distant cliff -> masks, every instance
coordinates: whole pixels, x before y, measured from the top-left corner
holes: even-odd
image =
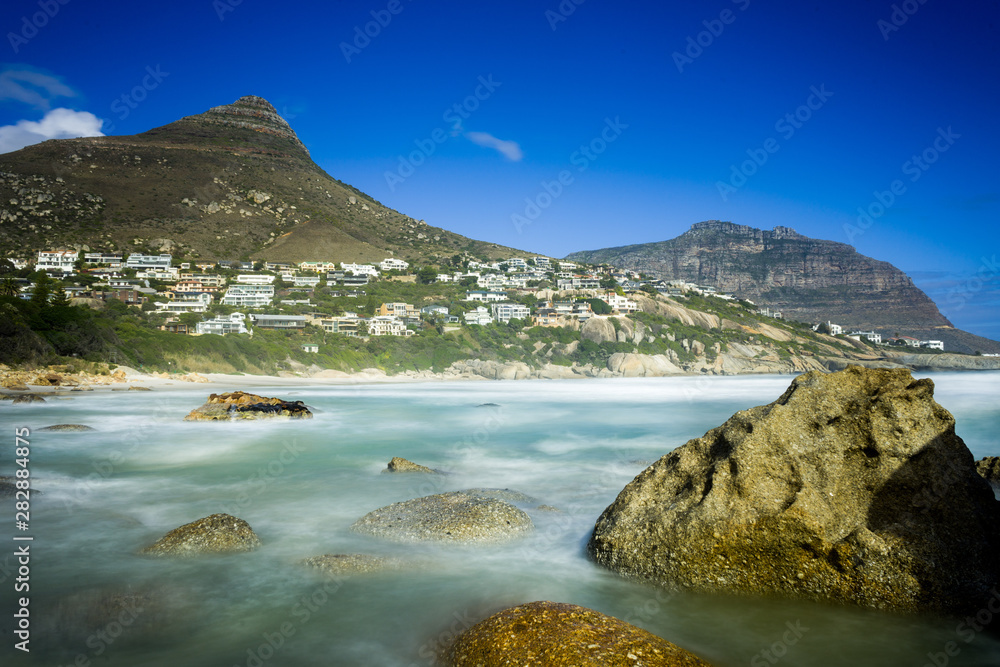
[[[910,326],[947,327],[952,326],[928,296],[914,285],[911,279],[891,264],[858,254],[850,245],[805,237],[789,228],[780,226],[768,231],[721,221],[695,223],[687,233],[668,241],[573,253],[567,259],[591,263],[607,263],[668,279],[679,279],[709,285],[782,311],[786,317],[815,322],[829,320],[846,326],[864,328],[885,328]]]

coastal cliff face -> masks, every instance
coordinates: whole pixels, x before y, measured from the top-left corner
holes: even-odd
[[[687,233],[668,241],[573,253],[569,259],[593,263],[605,262],[668,279],[677,279],[709,285],[782,311],[788,317],[805,321],[833,321],[848,326],[866,328],[910,325],[951,326],[930,298],[914,285],[909,277],[891,264],[860,255],[850,245],[806,237],[789,228],[780,226],[768,231],[721,221],[695,223]]]

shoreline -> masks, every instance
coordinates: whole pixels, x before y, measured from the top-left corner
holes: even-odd
[[[85,377],[66,374],[72,384],[52,385],[25,383],[26,390],[0,386],[0,396],[15,398],[19,396],[70,396],[75,393],[94,392],[104,393],[147,390],[198,391],[208,389],[207,393],[219,393],[250,388],[267,388],[298,387],[306,384],[314,386],[332,386],[432,383],[449,382],[479,382],[513,380],[572,380],[630,378],[679,377],[790,376],[817,369],[809,368],[769,369],[763,372],[710,373],[691,371],[672,373],[634,375],[602,369],[599,373],[589,368],[578,369],[562,368],[563,372],[547,374],[545,368],[531,372],[525,364],[523,369],[503,375],[494,367],[490,367],[493,377],[466,370],[460,373],[451,370],[441,373],[429,371],[410,371],[395,375],[388,375],[378,369],[366,369],[353,373],[328,370],[301,374],[267,375],[211,373],[190,373],[164,377],[159,373],[149,374],[121,365],[115,371],[122,371],[125,377],[108,382],[108,376],[92,376],[101,382],[90,384]],[[908,368],[915,373],[1000,371],[1000,363],[996,368],[928,367]],[[885,367],[905,367],[898,364],[885,364]]]

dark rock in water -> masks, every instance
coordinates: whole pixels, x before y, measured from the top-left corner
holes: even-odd
[[[393,457],[388,464],[383,473],[407,473],[411,472],[435,474],[437,471],[422,465],[414,463],[406,459],[399,457]]]
[[[484,403],[477,406],[478,407],[502,407],[498,404],[494,403]]]
[[[180,602],[176,588],[169,591],[157,588],[137,590],[84,590],[61,599],[50,608],[45,606],[36,620],[38,624],[39,637],[48,651],[63,646],[76,652],[89,639],[91,648],[99,647],[95,640],[102,635],[106,640],[113,636],[116,642],[142,641],[149,638],[149,633],[160,632],[165,624],[184,614],[178,607]]]
[[[70,424],[59,424],[41,428],[40,430],[44,431],[67,432],[79,432],[94,431],[95,429],[86,425]]]
[[[728,422],[666,455],[637,476],[599,518],[587,547],[594,560],[622,573],[695,590],[774,595],[851,603],[874,608],[955,612],[980,609],[998,583],[1000,568],[999,506],[989,485],[976,472],[972,455],[955,432],[954,417],[933,400],[933,382],[928,379],[914,380],[908,371],[852,368],[833,374],[811,372],[796,378],[776,402],[736,413]]]
[[[23,490],[17,487],[17,478],[13,476],[0,476],[0,498],[14,497],[18,491]],[[37,490],[33,487],[29,486],[27,490],[30,495],[40,495],[43,493]]]
[[[152,389],[148,387],[142,386],[129,386],[128,389],[130,391],[152,391]]]
[[[312,557],[303,560],[302,563],[307,566],[318,569],[325,574],[333,576],[349,576],[357,574],[367,574],[384,571],[401,569],[403,563],[400,559],[362,554],[328,554],[320,556]]]
[[[1000,486],[1000,457],[994,456],[990,457],[986,457],[976,462],[976,470],[982,477],[995,486]]]
[[[524,536],[534,528],[530,517],[521,510],[503,501],[472,495],[462,492],[451,492],[423,497],[390,505],[369,513],[350,526],[354,531],[400,542],[429,541],[464,543],[496,543],[509,541]]]
[[[538,499],[521,492],[509,489],[489,488],[473,488],[460,491],[463,493],[483,498],[491,498],[511,503],[532,504],[538,504]]]
[[[44,403],[45,399],[38,395],[34,394],[22,394],[14,397],[12,402],[13,404],[36,403]]]
[[[141,550],[141,555],[183,557],[217,553],[247,552],[255,550],[261,546],[261,541],[246,521],[221,512],[181,526],[168,533],[154,544]]]
[[[569,604],[541,601],[508,608],[480,622],[459,636],[443,656],[445,664],[451,667],[499,667],[511,665],[586,667],[704,667],[710,664],[683,649],[636,626],[587,608]]]
[[[302,401],[287,402],[281,399],[264,397],[239,391],[229,393],[211,394],[204,405],[192,411],[185,417],[185,421],[254,419],[269,418],[311,418],[312,414]]]

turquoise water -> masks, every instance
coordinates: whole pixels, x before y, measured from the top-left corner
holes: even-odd
[[[624,486],[650,462],[727,419],[735,411],[774,400],[789,384],[788,376],[321,386],[260,389],[260,393],[305,401],[316,412],[313,420],[269,423],[184,423],[181,418],[204,400],[201,390],[73,394],[72,399],[29,405],[0,404],[4,435],[2,475],[12,470],[13,427],[77,422],[99,429],[89,433],[32,433],[31,467],[37,489],[32,508],[32,653],[10,651],[14,640],[5,624],[3,665],[312,665],[431,666],[434,647],[501,607],[543,599],[579,604],[633,622],[719,665],[923,665],[946,659],[949,665],[1000,665],[1000,641],[986,634],[958,631],[958,620],[889,614],[812,603],[669,594],[618,577],[588,562],[583,549],[596,518]],[[471,548],[390,544],[348,531],[350,524],[369,511],[396,501],[470,487],[516,488],[561,511],[545,512],[526,507],[537,528],[530,538],[510,545]],[[247,520],[265,543],[258,552],[184,562],[138,558],[134,552],[180,525],[222,510]],[[976,457],[1000,454],[1000,373],[934,375],[937,400],[956,416],[959,432]],[[412,569],[327,582],[296,564],[309,555],[356,552],[403,557],[415,563]],[[115,591],[137,592],[157,601],[114,616],[86,618],[87,601]],[[437,477],[379,474],[393,455],[449,472]],[[0,606],[7,620],[14,598],[8,546],[0,551]],[[0,540],[11,546],[13,503],[0,517]]]

